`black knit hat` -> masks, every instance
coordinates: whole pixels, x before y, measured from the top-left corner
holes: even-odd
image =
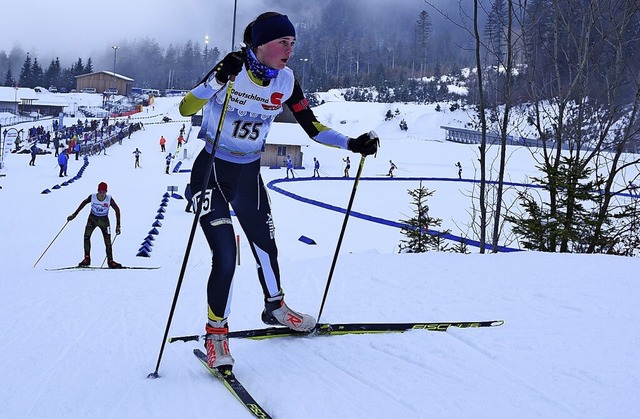
[[[278,14],[254,21],[252,27],[251,40],[252,38],[252,46],[256,47],[282,37],[291,36],[295,37],[295,28],[286,15],[282,15]]]

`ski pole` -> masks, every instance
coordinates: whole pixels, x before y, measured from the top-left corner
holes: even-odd
[[[218,144],[231,94],[235,77],[231,76],[228,82],[226,94],[212,147],[212,151],[208,161],[203,183],[195,212],[193,221],[184,256],[168,318],[157,361],[155,371],[149,374],[146,378],[159,378],[158,372],[173,316],[186,269],[187,264],[198,222],[202,209],[205,196],[215,157],[216,149]]]
[[[69,223],[68,219],[67,221],[63,226],[59,232],[58,232],[54,238],[34,264],[33,267],[34,268],[36,267],[37,263],[41,260],[44,255],[48,250],[61,233],[67,225]]]
[[[103,267],[105,262],[106,262],[107,257],[105,254],[105,257],[102,262],[101,267]],[[114,243],[118,235],[116,234],[112,242],[111,243],[112,248]]]
[[[364,164],[365,158],[367,156],[361,155],[361,157],[354,183],[342,226],[330,269],[330,270],[319,313],[317,317],[317,323],[319,323],[323,310],[337,260],[339,252],[352,206]]]

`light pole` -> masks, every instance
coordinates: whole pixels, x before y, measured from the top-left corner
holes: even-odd
[[[114,51],[114,65],[113,69],[114,85],[113,87],[115,88],[117,87],[116,80],[116,66],[117,48],[118,50],[119,46],[112,46],[112,47]]]
[[[308,58],[300,58],[300,61],[302,61],[302,89],[304,92],[305,80],[305,67],[306,63],[308,60]]]
[[[204,58],[204,72],[207,72],[208,68],[208,63],[207,59],[208,53],[208,45],[209,39],[208,35],[205,35],[204,37],[205,41]]]

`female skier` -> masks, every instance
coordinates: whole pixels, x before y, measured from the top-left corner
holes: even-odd
[[[257,264],[258,276],[264,296],[265,307],[262,313],[262,322],[272,325],[283,325],[297,331],[310,331],[317,324],[313,317],[290,309],[284,301],[284,293],[281,286],[274,227],[269,200],[260,172],[260,156],[273,120],[282,110],[283,104],[290,108],[297,121],[312,139],[323,144],[352,151],[366,156],[376,153],[379,140],[373,131],[352,139],[323,125],[318,121],[309,107],[302,90],[287,63],[292,56],[295,42],[295,29],[287,16],[274,12],[266,12],[257,17],[244,31],[244,47],[225,56],[194,89],[189,92],[181,102],[179,108],[182,116],[191,116],[205,106],[202,126],[198,137],[205,141],[206,145],[194,161],[190,181],[195,209],[204,185],[205,195],[199,221],[212,252],[212,266],[207,287],[208,314],[205,343],[209,367],[230,370],[234,362],[228,346],[228,322],[236,254],[235,235],[230,214],[231,205],[248,240]],[[212,149],[219,123],[229,80],[233,85],[216,150]],[[215,155],[210,179],[204,179],[212,151]]]

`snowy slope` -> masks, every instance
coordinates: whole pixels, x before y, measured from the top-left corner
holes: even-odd
[[[638,312],[638,259],[597,255],[567,255],[526,252],[492,255],[435,253],[397,254],[397,244],[402,237],[397,229],[354,218],[349,221],[321,321],[334,322],[506,320],[501,328],[442,332],[413,331],[402,334],[231,341],[236,374],[267,411],[276,418],[429,418],[631,418],[640,415],[636,396],[640,388]],[[6,177],[0,178],[0,340],[0,399],[3,418],[203,418],[221,414],[234,418],[250,417],[243,407],[190,354],[197,343],[175,343],[166,345],[159,371],[162,378],[152,381],[145,377],[154,370],[193,219],[184,209],[185,200],[170,199],[149,259],[134,257],[153,224],[167,186],[176,186],[182,195],[189,174],[164,174],[164,156],[157,143],[161,134],[169,140],[169,151],[174,150],[182,119],[177,112],[177,98],[160,98],[153,109],[142,114],[146,129],[108,149],[107,156],[94,156],[80,180],[44,195],[39,192],[60,182],[54,156],[39,156],[34,167],[28,167],[28,155],[8,155]],[[375,129],[383,139],[378,158],[366,158],[363,175],[371,178],[387,172],[389,158],[398,165],[396,181],[362,181],[356,196],[353,210],[396,221],[411,213],[409,190],[419,185],[402,177],[458,177],[454,162],[462,161],[465,176],[473,178],[474,146],[445,143],[440,125],[451,125],[464,114],[435,113],[431,107],[397,104],[410,129],[405,133],[383,117],[390,105],[375,104],[329,103],[316,110],[321,120],[350,136]],[[287,302],[296,309],[317,315],[344,215],[271,193]],[[82,257],[82,235],[87,209],[65,227],[66,217],[104,180],[122,211],[122,233],[114,243],[114,257],[125,265],[160,266],[159,270],[48,271],[44,268],[75,265]],[[201,333],[206,317],[205,287],[210,264],[209,249],[198,229],[170,331],[171,336]],[[234,329],[261,327],[262,298],[248,247],[241,234],[241,264],[237,267],[230,327]],[[467,223],[468,183],[451,181],[425,185],[437,191],[430,204],[430,215],[444,219],[446,229]],[[345,208],[354,181],[336,179],[280,183],[288,191]],[[298,176],[312,176],[312,157],[318,157],[326,174],[339,178],[346,152],[310,143],[304,149],[306,170],[297,170]],[[525,181],[534,171],[527,150],[513,149],[508,170],[513,181]],[[193,133],[182,168],[188,168],[200,146]],[[94,265],[104,258],[99,232],[92,239]],[[285,171],[262,169],[266,181],[285,176]],[[132,150],[140,148],[142,169],[134,169]],[[68,174],[73,177],[82,163],[71,159]],[[313,247],[297,240],[302,234],[317,241]],[[59,235],[36,267],[34,263],[60,231]],[[174,120],[169,124],[158,123],[165,113]],[[352,155],[352,175],[359,158]]]

